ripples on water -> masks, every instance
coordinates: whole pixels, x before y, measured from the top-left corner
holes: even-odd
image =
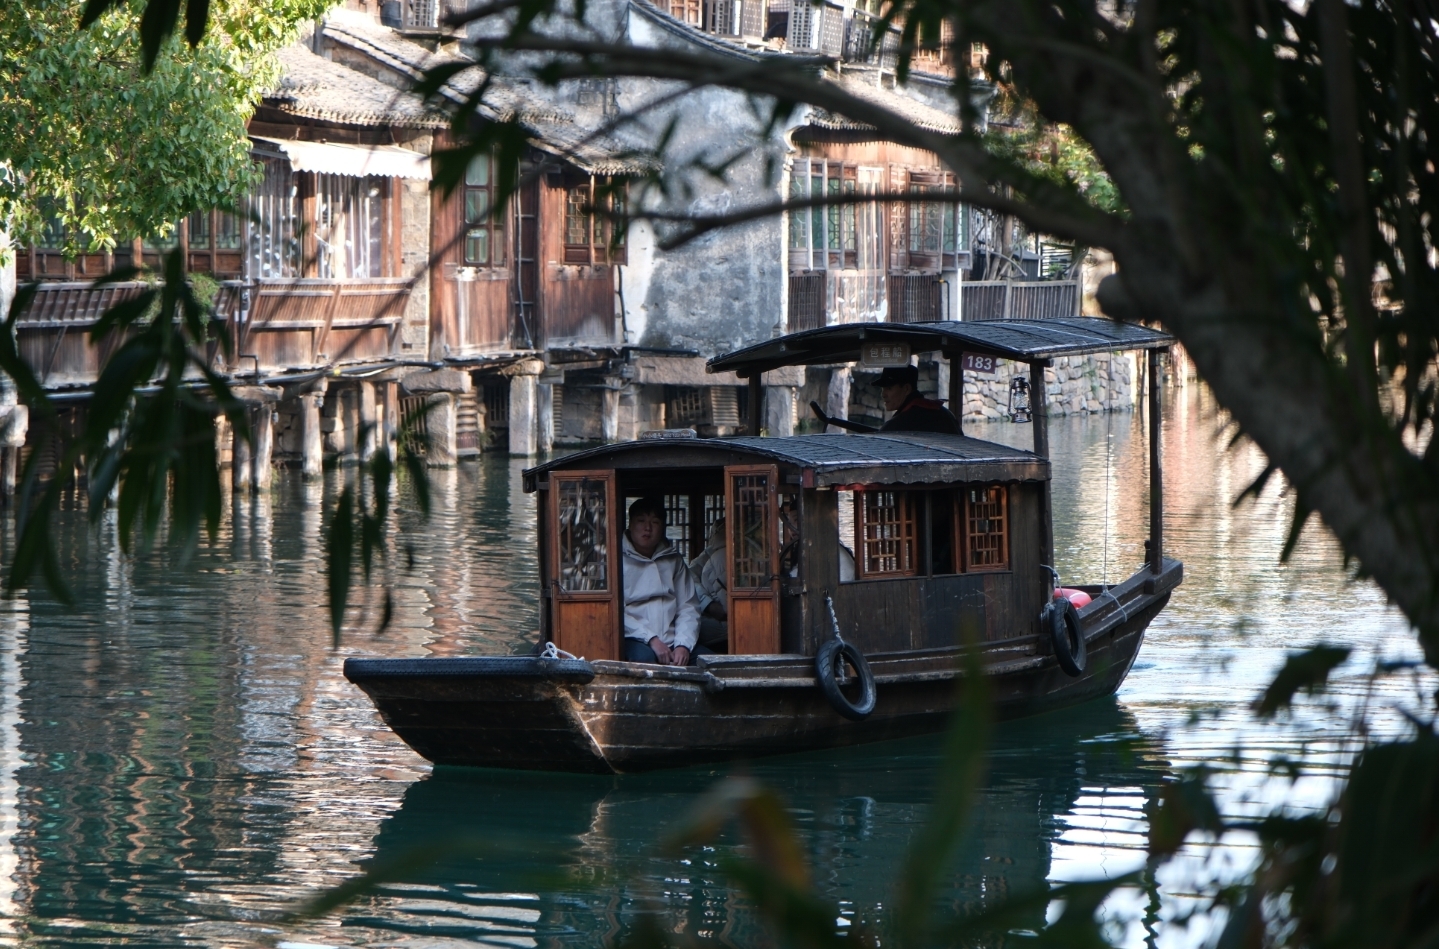
[[[536,625],[534,516],[515,461],[492,459],[435,475],[436,514],[424,530],[409,510],[386,570],[398,585],[395,626],[376,637],[377,600],[330,650],[321,564],[321,509],[334,489],[282,478],[273,499],[235,506],[217,542],[181,565],[169,554],[122,558],[108,526],[92,531],[77,512],[61,523],[62,563],[77,603],[65,608],[44,594],[0,605],[0,924],[10,939],[52,944],[249,945],[266,936],[286,945],[602,945],[644,910],[716,944],[754,944],[754,915],[715,869],[715,850],[676,860],[653,853],[664,828],[726,769],[697,769],[612,779],[477,772],[435,773],[380,725],[367,700],[338,675],[343,655],[497,654],[523,650]],[[966,910],[1055,882],[1128,872],[1143,863],[1145,797],[1163,777],[1194,762],[1216,766],[1227,812],[1253,813],[1283,799],[1298,808],[1322,805],[1351,742],[1349,709],[1367,700],[1382,730],[1401,728],[1394,710],[1434,684],[1387,679],[1366,699],[1365,667],[1375,659],[1417,656],[1408,627],[1371,585],[1346,582],[1333,544],[1312,527],[1286,567],[1277,563],[1290,508],[1275,486],[1255,504],[1230,505],[1263,465],[1253,449],[1220,450],[1213,405],[1191,389],[1166,421],[1167,547],[1186,562],[1186,582],[1160,618],[1118,698],[999,729],[975,827],[949,877],[946,904]],[[882,922],[890,884],[930,799],[937,741],[927,738],[753,763],[749,770],[782,791],[811,850],[819,888],[841,906],[840,926]],[[1061,575],[1075,582],[1124,577],[1140,562],[1148,521],[1144,434],[1135,417],[1054,420],[1056,537]],[[1194,846],[1149,889],[1114,899],[1131,941],[1192,942],[1203,934],[1162,925],[1185,905],[1194,877],[1244,866],[1253,854],[1237,836],[1218,848]],[[1288,722],[1258,726],[1244,710],[1291,649],[1325,639],[1358,643],[1363,660],[1344,667],[1332,702],[1311,702]],[[437,858],[319,923],[277,923],[306,894],[420,846]],[[1293,786],[1268,776],[1271,759],[1304,756],[1313,774]],[[1027,426],[981,426],[979,436],[1027,445]],[[1043,911],[1019,929],[1044,925]]]

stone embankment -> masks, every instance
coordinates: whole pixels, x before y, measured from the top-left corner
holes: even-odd
[[[1135,353],[1123,353],[1056,358],[1046,370],[1046,395],[1050,415],[1067,415],[1132,410],[1135,405],[1138,375]],[[1010,387],[1013,376],[1029,379],[1028,364],[1000,360],[994,375],[982,376],[967,372],[965,382],[964,419],[970,421],[1006,419],[1010,413]]]

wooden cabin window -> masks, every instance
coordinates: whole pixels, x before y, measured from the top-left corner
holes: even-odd
[[[964,546],[966,554],[966,570],[971,571],[1006,570],[1009,566],[1007,487],[993,486],[968,488],[964,492]]]
[[[856,542],[858,577],[862,579],[885,577],[912,576],[917,572],[917,537],[916,498],[913,492],[889,490],[868,490],[856,493]]]
[[[557,492],[557,523],[558,559],[556,577],[560,590],[566,593],[603,592],[609,589],[608,562],[609,514],[607,502],[608,484],[602,481],[558,481],[554,488]]]
[[[494,199],[495,164],[490,154],[481,154],[473,157],[467,167],[464,185],[464,211],[465,223],[464,264],[471,266],[501,266],[504,262],[503,221],[495,215],[496,203]]]
[[[318,251],[319,277],[341,279],[383,276],[384,205],[389,183],[387,179],[376,176],[355,177],[344,175],[318,174],[317,178],[315,235]]]
[[[772,534],[770,494],[772,488],[770,476],[766,473],[732,475],[734,517],[730,526],[731,557],[734,568],[730,578],[730,589],[767,589],[771,586],[772,574],[771,540]]]
[[[624,183],[621,179],[592,176],[583,182],[567,188],[565,192],[564,262],[575,264],[623,264],[626,260],[625,237],[619,222],[626,210]]]

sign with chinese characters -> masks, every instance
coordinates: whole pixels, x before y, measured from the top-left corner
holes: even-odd
[[[996,374],[998,361],[995,357],[969,353],[964,353],[962,359],[962,369],[966,372],[970,372],[980,375],[992,375]]]
[[[886,342],[866,342],[861,344],[861,365],[867,367],[909,366],[911,353],[908,343]]]

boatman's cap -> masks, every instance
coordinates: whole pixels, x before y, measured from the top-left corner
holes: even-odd
[[[918,369],[913,366],[903,366],[901,367],[889,367],[884,369],[874,384],[879,387],[886,387],[907,384],[918,389]]]

